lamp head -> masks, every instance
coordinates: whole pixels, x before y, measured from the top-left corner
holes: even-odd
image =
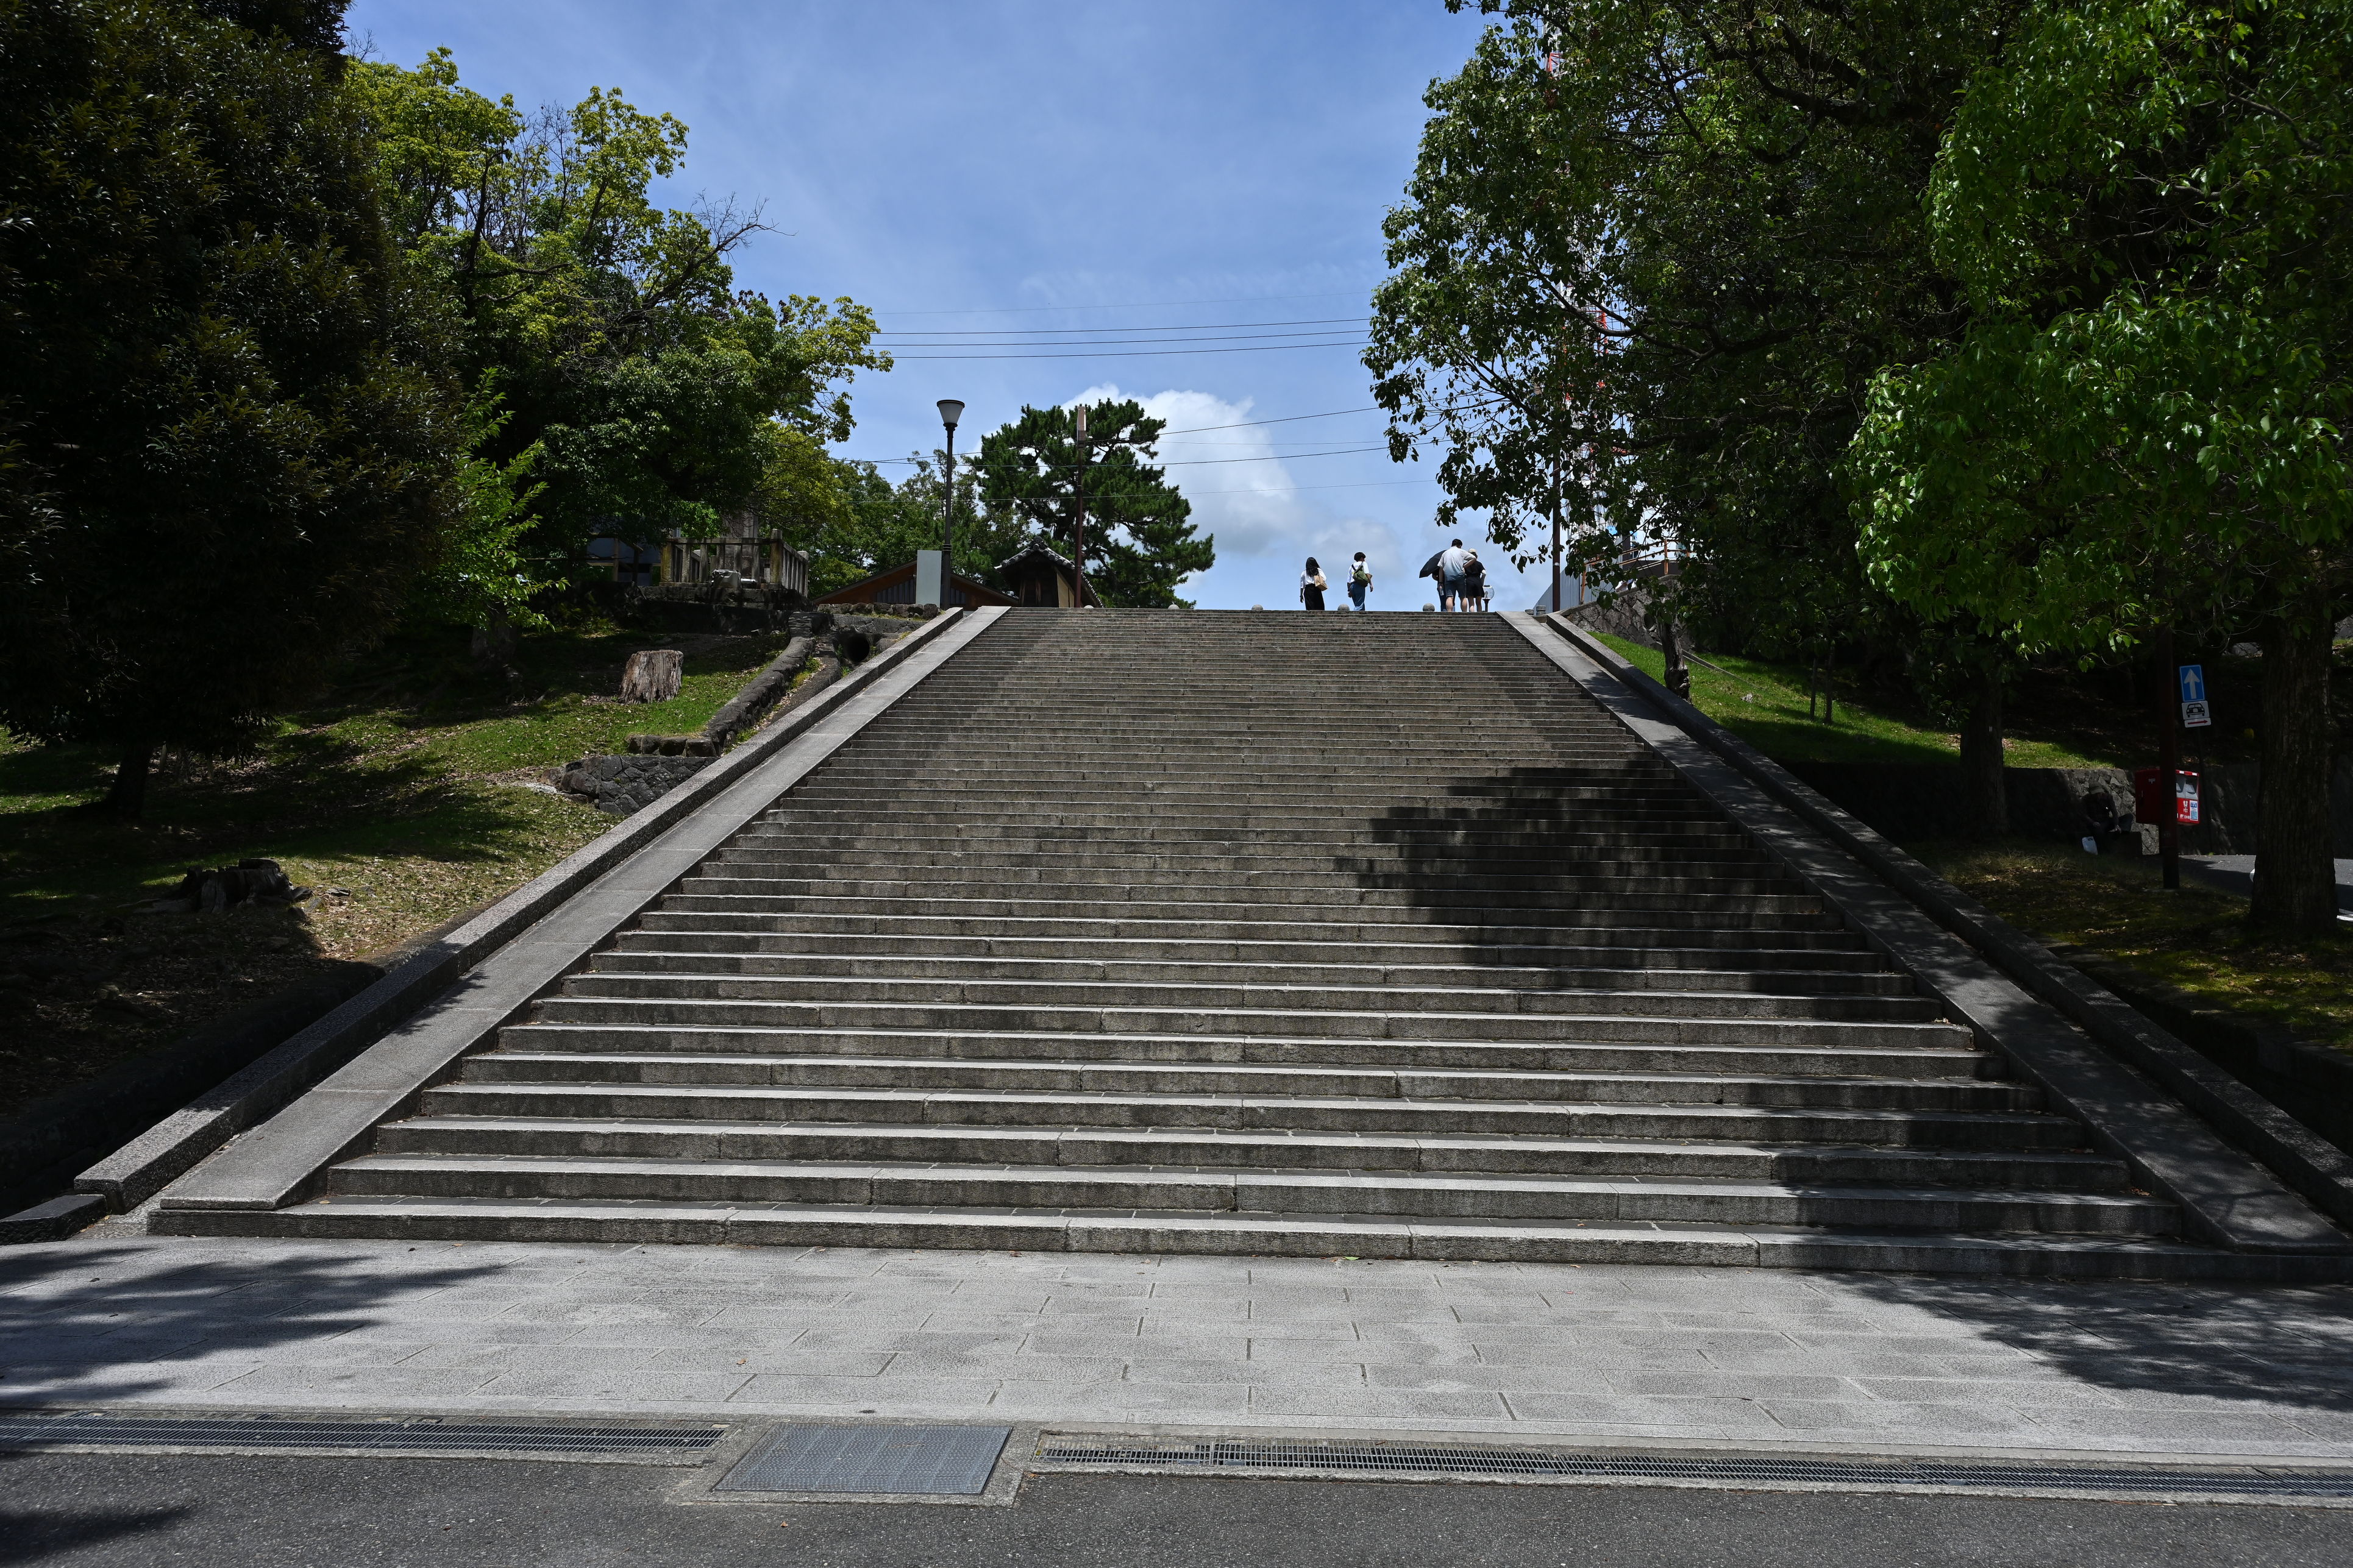
[[[956,428],[965,405],[962,401],[952,399],[940,399],[936,405],[944,427],[951,432]]]

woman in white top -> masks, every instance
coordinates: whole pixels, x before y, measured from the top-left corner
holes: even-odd
[[[1320,612],[1324,609],[1324,595],[1327,584],[1315,558],[1310,556],[1305,563],[1305,568],[1301,580],[1300,595],[1303,609]]]

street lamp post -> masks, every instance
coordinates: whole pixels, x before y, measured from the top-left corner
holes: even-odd
[[[954,437],[965,404],[955,399],[940,399],[936,405],[945,431],[945,448],[941,595],[944,601],[953,590],[953,516],[955,498]]]

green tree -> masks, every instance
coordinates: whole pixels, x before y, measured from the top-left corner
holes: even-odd
[[[1978,619],[2021,647],[2092,657],[2129,647],[2157,626],[2258,626],[2264,649],[2263,782],[2253,919],[2293,931],[2334,929],[2328,685],[2334,620],[2348,593],[2353,488],[2345,439],[2353,404],[2353,7],[2344,0],[2093,0],[2042,10],[2010,58],[1976,80],[1947,136],[1930,207],[1940,253],[1966,285],[1978,319],[1953,353],[1881,380],[1853,455],[1873,575],[1906,603]]]
[[[1926,358],[1959,333],[1967,310],[1931,253],[1923,205],[1944,120],[2022,6],[2019,0],[1878,0],[1767,9],[1745,0],[1482,0],[1499,16],[1460,73],[1431,87],[1429,121],[1405,199],[1386,222],[1391,275],[1377,289],[1368,364],[1400,459],[1426,442],[1440,450],[1440,529],[1454,530],[1458,510],[1485,510],[1491,537],[1525,565],[1544,553],[1556,506],[1564,513],[1567,566],[1610,581],[1627,556],[1672,551],[1678,571],[1658,594],[1657,615],[1698,621],[1728,645],[1817,662],[1860,643],[1937,706],[1961,708],[1987,826],[1999,826],[2002,795],[1999,717],[2005,652],[1969,626],[1927,625],[1866,581],[1839,468],[1878,369]]]
[[[8,612],[0,617],[0,721],[20,735],[110,745],[121,759],[108,805],[135,816],[157,744],[231,753],[248,745],[338,657],[385,629],[463,505],[453,480],[464,438],[439,310],[414,284],[384,228],[365,129],[342,86],[340,1],[194,5],[146,0],[0,0],[0,513]]]
[[[1149,460],[1152,445],[1166,421],[1147,416],[1136,402],[1108,400],[1088,406],[1090,448],[1084,465],[1085,558],[1082,567],[1094,594],[1108,606],[1191,607],[1176,594],[1187,576],[1208,570],[1214,561],[1214,536],[1198,536],[1189,518],[1191,505]],[[1073,413],[1067,407],[1024,407],[1016,420],[982,438],[979,460],[985,498],[1012,507],[1031,532],[1045,536],[1068,558],[1076,558],[1082,464]]]
[[[479,456],[501,467],[533,449],[531,548],[550,558],[576,559],[584,541],[612,529],[713,537],[723,514],[754,504],[776,470],[779,426],[819,440],[845,439],[852,426],[845,383],[860,369],[888,369],[870,312],[847,300],[770,299],[734,289],[730,259],[762,226],[755,213],[660,208],[649,189],[682,167],[688,129],[673,117],[639,111],[615,89],[595,89],[571,110],[532,116],[462,87],[449,52],[439,49],[413,71],[378,61],[353,66],[353,92],[376,135],[384,200],[402,241],[464,321],[463,372],[476,387],[493,377],[509,417],[483,442]]]
[[[830,495],[820,500],[800,499],[782,515],[805,521],[786,524],[786,537],[810,555],[811,592],[821,595],[913,560],[918,551],[940,548],[944,519],[943,451],[911,458],[913,472],[893,485],[874,465],[826,458]],[[987,499],[973,464],[958,460],[952,571],[997,587],[1002,584],[997,568],[1021,547],[1028,529],[1010,503]],[[820,488],[814,473],[801,489],[804,497]]]

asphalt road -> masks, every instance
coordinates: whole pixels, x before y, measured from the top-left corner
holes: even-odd
[[[1029,1479],[1017,1506],[723,1504],[670,1500],[692,1472],[628,1467],[510,1462],[139,1455],[0,1457],[0,1563],[188,1565],[203,1568],[570,1568],[776,1565],[807,1568],[995,1568],[1010,1563],[1164,1568],[1939,1568],[1949,1563],[2027,1568],[2140,1568],[2176,1563],[2206,1568],[2337,1568],[2353,1559],[2353,1510],[1881,1495],[1048,1475]]]

